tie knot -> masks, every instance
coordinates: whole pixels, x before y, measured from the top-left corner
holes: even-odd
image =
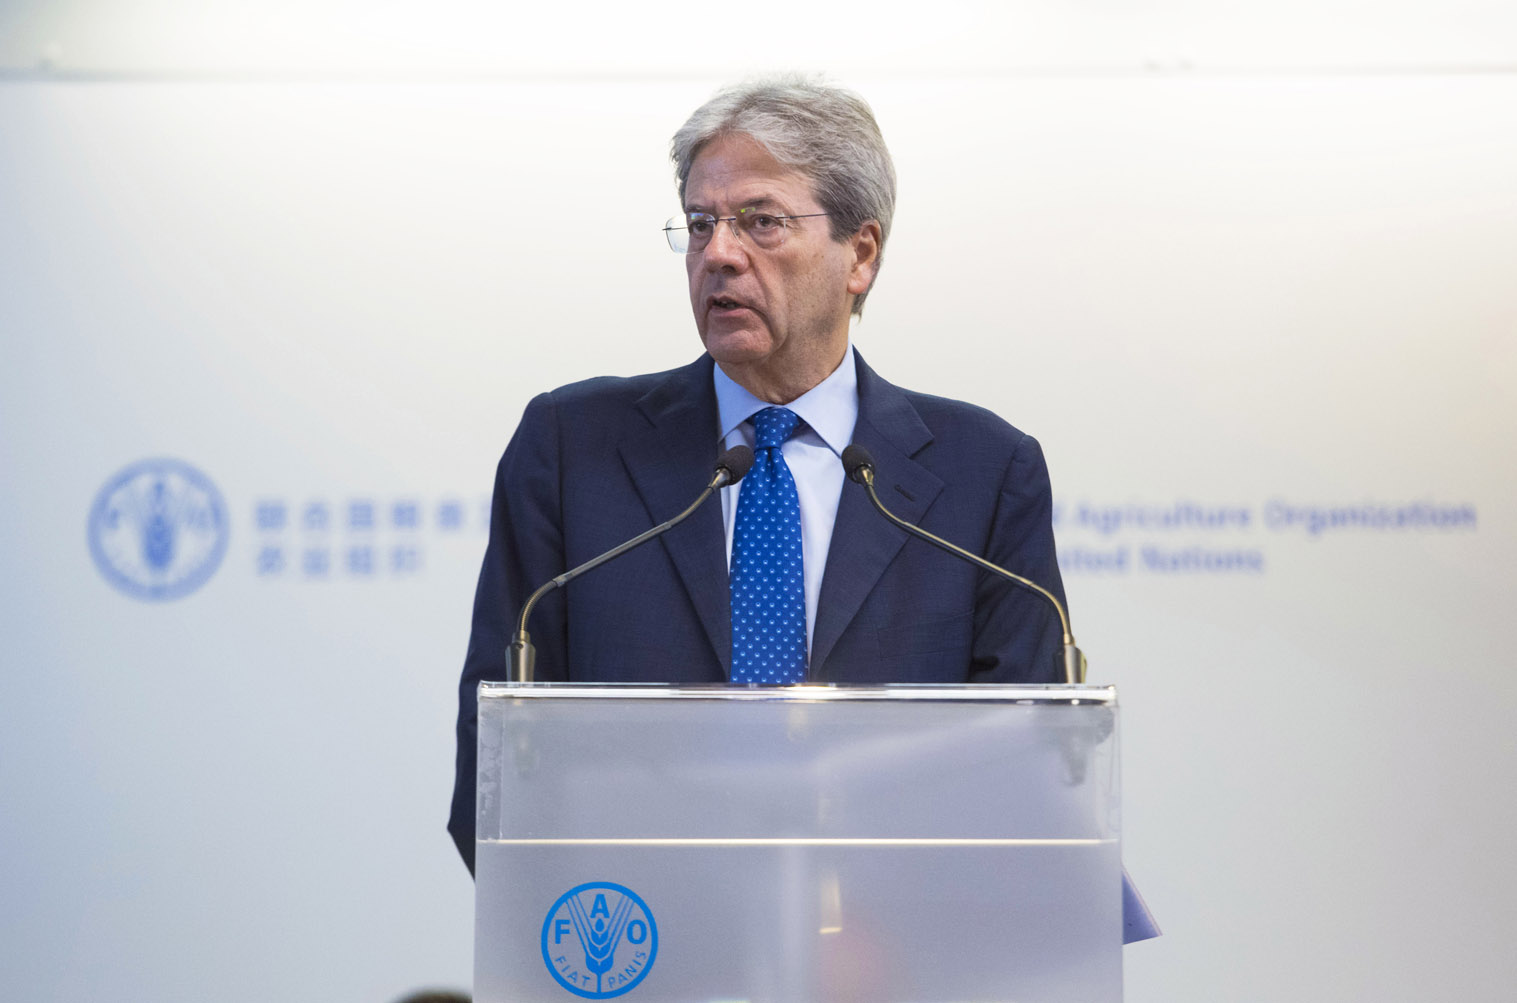
[[[755,429],[755,449],[762,449],[778,447],[790,436],[801,420],[795,413],[787,409],[778,407],[771,407],[756,413],[751,419]]]

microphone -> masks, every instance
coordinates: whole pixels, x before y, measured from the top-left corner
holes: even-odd
[[[553,589],[560,588],[581,575],[647,542],[679,524],[699,508],[716,489],[739,482],[751,468],[756,459],[750,447],[741,444],[722,453],[718,458],[712,479],[692,504],[681,513],[604,553],[550,580],[531,594],[524,604],[519,617],[517,630],[507,650],[508,682],[533,682],[535,674],[535,648],[531,643],[526,627],[531,611],[540,598]]]
[[[1054,607],[1059,617],[1062,630],[1062,649],[1061,662],[1066,684],[1085,683],[1086,658],[1074,642],[1066,610],[1056,597],[1045,588],[946,541],[917,526],[898,517],[889,511],[878,498],[874,485],[875,469],[872,457],[866,448],[857,444],[851,444],[844,449],[841,459],[849,479],[864,486],[873,505],[889,520],[906,531],[952,554],[1035,592],[1047,599]]]

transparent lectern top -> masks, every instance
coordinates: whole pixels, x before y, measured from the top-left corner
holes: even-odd
[[[698,838],[1115,840],[1119,831],[1115,689],[1089,686],[680,687],[637,684],[483,684],[480,689],[478,839],[495,840]]]

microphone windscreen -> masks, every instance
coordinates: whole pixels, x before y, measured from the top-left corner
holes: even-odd
[[[729,473],[728,485],[737,483],[748,473],[755,461],[755,455],[752,449],[745,444],[740,444],[725,451],[718,459],[716,466],[719,469],[725,468]]]
[[[848,477],[857,483],[863,483],[863,471],[875,469],[871,453],[864,447],[855,443],[845,447],[841,459]]]

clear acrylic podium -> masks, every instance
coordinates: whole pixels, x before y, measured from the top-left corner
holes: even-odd
[[[1115,690],[1088,686],[925,686],[748,688],[485,683],[480,689],[476,867],[475,1000],[479,1003],[613,999],[715,1003],[1025,1001],[1094,1003],[1122,998],[1122,924],[1117,713]]]

